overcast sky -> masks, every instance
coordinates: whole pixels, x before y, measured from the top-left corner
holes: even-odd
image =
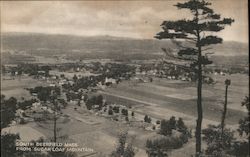
[[[188,17],[189,12],[184,10],[178,10],[173,5],[181,1],[177,0],[171,0],[145,1],[141,0],[139,1],[69,1],[1,1],[1,28],[3,32],[36,32],[43,33],[66,34],[82,35],[86,36],[101,35],[119,36],[137,38],[153,38],[153,36],[161,30],[160,25],[163,20],[169,20],[182,19]],[[248,42],[248,12],[247,8],[248,4],[247,0],[212,0],[213,5],[211,6],[216,12],[220,13],[224,17],[231,17],[235,19],[235,23],[230,27],[230,26],[218,34],[226,40],[231,40],[235,41]]]

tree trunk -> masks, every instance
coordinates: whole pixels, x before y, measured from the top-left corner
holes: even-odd
[[[57,140],[57,121],[56,114],[56,110],[54,110],[54,142],[58,141]]]
[[[195,132],[196,140],[196,157],[199,157],[201,154],[201,135],[202,121],[203,117],[202,100],[202,59],[201,48],[199,44],[200,42],[200,38],[199,31],[197,31],[198,36],[197,40],[198,50],[198,78],[197,95],[197,116],[198,114],[196,129],[196,134]]]
[[[223,137],[224,132],[225,120],[227,109],[227,99],[228,85],[226,85],[225,98],[224,108],[222,116],[221,125],[221,137]]]

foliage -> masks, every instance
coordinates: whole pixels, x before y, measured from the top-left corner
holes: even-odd
[[[248,112],[248,116],[243,119],[240,119],[239,123],[240,125],[238,131],[240,134],[242,137],[245,133],[246,137],[247,135],[249,140],[249,134],[250,134],[249,130],[250,126],[250,111],[249,98],[250,97],[246,96],[242,103],[242,106],[245,106]]]
[[[121,111],[122,115],[127,116],[128,116],[128,110],[126,109],[122,109]]]
[[[86,94],[84,94],[84,102],[87,102],[88,98],[88,95]]]
[[[114,105],[113,110],[115,113],[119,113],[119,106],[115,106]]]
[[[129,143],[125,149],[123,156],[124,157],[134,157],[135,155],[135,151],[131,143]]]
[[[188,0],[188,1],[176,4],[175,6],[179,9],[186,9],[190,11],[193,17],[189,19],[184,19],[173,21],[164,21],[161,25],[163,30],[156,35],[156,39],[169,39],[173,41],[179,48],[175,54],[170,50],[163,49],[166,54],[167,58],[169,58],[173,61],[165,60],[165,64],[174,64],[185,69],[191,69],[195,74],[198,79],[197,86],[197,111],[198,115],[196,129],[196,157],[201,153],[201,132],[203,115],[202,104],[202,92],[203,74],[202,76],[203,66],[213,63],[208,58],[207,54],[210,54],[208,46],[222,43],[222,38],[213,35],[213,32],[218,32],[224,29],[226,25],[230,25],[235,21],[230,18],[221,18],[221,16],[213,11],[210,7],[211,3],[204,0]],[[180,42],[183,40],[192,43],[188,46]],[[181,39],[180,41],[176,41],[179,39]]]
[[[168,155],[167,153],[169,150],[181,148],[185,142],[183,141],[182,136],[178,137],[164,137],[159,139],[151,140],[147,140],[146,145],[146,153],[147,153],[149,157],[167,157]]]
[[[80,94],[82,93],[71,92],[73,91],[69,91],[67,92],[66,93],[66,98],[68,102],[72,100],[80,100],[82,95]],[[86,99],[86,101],[87,101],[87,100]]]
[[[110,63],[108,63],[104,65],[103,68],[104,73],[103,74],[104,76],[110,78],[119,79],[121,77],[127,78],[127,79],[131,77],[135,72],[135,67],[133,66],[128,65],[124,64]]]
[[[222,157],[229,153],[231,151],[233,142],[235,140],[234,137],[234,133],[229,129],[225,129],[222,135],[221,126],[219,125],[217,126],[213,125],[209,125],[208,128],[204,129],[202,133],[204,134],[204,136],[203,138],[206,142],[208,146],[207,145],[206,154],[208,155],[216,157]]]
[[[128,123],[129,120],[128,115],[127,117],[126,115],[125,119]]]
[[[154,126],[153,124],[152,129],[155,130],[156,128],[155,124]]]
[[[103,106],[103,96],[101,95],[97,95],[99,96],[93,96],[87,99],[86,103],[85,104],[88,110],[89,110],[93,109],[94,105],[98,105],[98,108],[96,109],[101,110]]]
[[[48,77],[49,76],[49,72],[51,69],[51,67],[47,66],[40,66],[36,64],[20,64],[16,67],[14,67],[11,69],[11,73],[14,74],[16,72],[18,72],[18,75],[20,75],[24,73],[25,74],[27,74],[31,76],[39,76],[39,75]],[[43,71],[43,73],[40,72]]]
[[[135,72],[135,67],[130,65],[113,63],[107,63],[103,65],[99,62],[93,62],[91,67],[88,67],[86,64],[85,67],[86,69],[95,73],[97,73],[101,75],[94,76],[90,76],[78,78],[76,75],[73,78],[74,82],[71,86],[71,84],[67,84],[63,85],[63,88],[69,91],[71,90],[76,92],[80,89],[88,89],[94,87],[96,87],[100,82],[103,86],[106,78],[111,78],[116,79],[116,81],[117,83],[121,81],[121,78],[125,79],[129,79]]]
[[[99,106],[98,109],[101,110],[103,106],[103,96],[102,95],[98,95],[96,98],[96,104]]]
[[[161,122],[162,121],[158,120],[157,119],[156,124],[160,124]]]
[[[144,120],[144,122],[149,123],[151,123],[151,118],[147,115],[145,115]]]
[[[59,87],[55,86],[56,87],[49,87],[37,86],[37,87],[29,89],[30,93],[36,93],[39,100],[42,101],[46,102],[49,101],[53,105],[51,108],[53,111],[53,129],[54,137],[53,135],[54,141],[55,143],[57,139],[57,133],[59,129],[58,127],[57,129],[57,121],[59,116],[60,118],[61,114],[58,114],[61,112],[61,108],[66,106],[66,102],[62,99],[59,99],[60,94],[61,96],[61,91]],[[35,119],[35,121],[44,121],[50,119],[50,117],[46,117],[46,113],[45,111],[42,118]]]
[[[133,117],[135,115],[133,111],[132,110],[131,115]]]
[[[174,116],[172,116],[168,121],[166,120],[162,120],[160,124],[160,131],[159,133],[166,136],[168,135],[172,135],[172,131],[173,129],[176,130],[176,124],[177,124]]]
[[[245,106],[248,112],[250,112],[250,105],[249,100],[249,96],[246,96],[242,103],[242,106]]]
[[[19,135],[17,134],[3,133],[5,134],[1,134],[1,156],[6,157],[17,157],[21,156],[22,152],[20,152],[16,151],[16,140],[20,139]]]
[[[1,128],[7,127],[15,117],[16,107],[17,102],[16,98],[12,97],[8,99],[7,98],[6,100],[4,95],[1,95]]]
[[[232,150],[228,153],[231,154],[237,157],[249,157],[250,152],[249,149],[250,145],[249,147],[249,141],[237,141],[233,142],[232,146]]]
[[[172,135],[172,131],[175,130],[181,133],[180,137],[179,135],[180,140],[184,143],[187,143],[188,141],[188,139],[192,137],[191,135],[191,131],[189,131],[187,127],[184,123],[182,119],[183,118],[180,118],[176,121],[174,116],[173,116],[167,121],[168,120],[163,120],[159,123],[162,125],[160,125],[160,129],[159,134],[166,136],[170,136]]]
[[[187,131],[187,127],[184,123],[182,118],[179,118],[176,124],[177,131],[182,132],[186,132]]]
[[[111,109],[109,109],[108,112],[109,115],[113,115],[113,110]]]
[[[27,90],[29,90],[31,94],[35,93],[37,94],[37,98],[41,101],[47,102],[45,101],[50,101],[52,100],[51,96],[53,95],[51,94],[56,95],[60,95],[61,92],[59,87],[49,87],[37,86],[37,87],[29,89]],[[54,93],[51,92],[53,91]]]
[[[30,107],[31,107],[33,103],[38,102],[34,99],[29,99],[31,100],[25,100],[21,102],[20,103],[19,101],[17,105],[19,109],[25,110]]]
[[[75,74],[73,77],[73,81],[75,82],[79,79],[78,78]]]
[[[166,120],[162,120],[160,125],[160,129],[159,133],[166,136],[171,135],[172,135],[172,128],[173,128],[170,124],[170,122]]]
[[[242,103],[242,106],[245,106],[248,112],[248,116],[243,119],[242,118],[239,122],[239,126],[238,131],[240,135],[240,136],[245,137],[245,140],[241,141],[235,141],[233,145],[233,151],[230,153],[238,157],[248,157],[250,153],[249,148],[250,134],[249,130],[250,124],[250,111],[249,100],[249,96],[246,96]]]
[[[134,157],[135,155],[135,151],[132,145],[132,143],[128,143],[126,146],[126,140],[127,142],[128,133],[126,132],[124,132],[120,134],[118,140],[118,144],[116,150],[111,153],[111,157]]]

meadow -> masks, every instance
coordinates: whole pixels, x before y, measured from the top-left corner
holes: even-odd
[[[7,98],[10,97],[14,97],[20,100],[22,97],[26,99],[32,98],[28,90],[24,89],[27,88],[32,88],[38,86],[46,86],[47,84],[46,82],[37,80],[27,76],[15,77],[6,76],[2,76],[1,83],[1,94],[5,95]]]
[[[155,125],[155,120],[168,119],[172,116],[182,117],[185,123],[194,133],[196,117],[196,87],[195,83],[164,79],[154,78],[153,82],[137,83],[130,81],[123,81],[119,84],[97,92],[102,94],[108,103],[114,103],[128,106],[130,111],[134,111],[136,118],[143,121],[144,115],[149,115]],[[95,152],[81,152],[77,155],[81,155],[94,154],[91,156],[101,157],[111,153],[116,148],[119,132],[128,131],[129,137],[128,141],[132,141],[136,151],[136,157],[146,157],[145,146],[146,140],[160,135],[156,131],[146,130],[137,126],[132,126],[122,122],[116,121],[106,118],[97,115],[83,107],[77,107],[76,111],[74,105],[69,104],[67,108],[62,110],[65,116],[59,117],[57,125],[59,130],[58,136],[68,135],[65,141],[78,143],[82,147],[93,149]],[[235,75],[221,76],[219,75],[213,76],[217,83],[214,85],[204,85],[203,90],[203,102],[204,114],[203,129],[209,124],[218,124],[220,121],[224,98],[225,87],[224,82],[225,79],[231,79],[232,83],[229,87],[228,102],[228,111],[226,119],[227,127],[235,129],[238,127],[238,120],[248,113],[241,106],[242,99],[248,94],[248,77],[240,73]],[[46,82],[42,82],[28,77],[23,77],[19,79],[17,77],[13,80],[2,79],[2,93],[8,97],[13,96],[19,98],[23,97],[27,98],[31,97],[27,90],[23,89],[34,87],[40,85],[46,85]],[[33,122],[23,125],[19,125],[11,131],[19,130],[24,138],[30,135],[35,139],[40,135],[49,139],[53,137],[53,120],[48,120],[45,122]],[[169,152],[169,157],[182,157],[184,151],[187,156],[192,154],[195,146],[194,137],[182,148]]]
[[[105,96],[108,102],[115,102],[119,104],[124,104],[130,106],[136,107],[139,112],[144,112],[149,115],[155,116],[158,118],[164,118],[169,116],[167,115],[171,115],[171,111],[177,112],[181,115],[188,117],[196,117],[196,88],[194,83],[186,82],[175,81],[173,80],[169,81],[165,79],[156,79],[152,82],[132,84],[129,82],[123,82],[119,85],[112,88],[108,88],[102,92]],[[215,76],[216,84],[212,85],[208,85],[204,84],[203,89],[203,99],[204,119],[215,122],[220,122],[223,105],[224,101],[225,90],[224,79],[230,78],[232,82],[231,86],[229,86],[228,97],[228,104],[227,123],[231,125],[236,125],[241,117],[246,114],[245,108],[241,106],[241,102],[244,97],[248,95],[247,89],[248,79],[246,75],[236,74],[237,75],[219,76]],[[164,113],[164,110],[169,110],[170,112]],[[241,81],[238,81],[239,77]],[[139,107],[135,106],[139,105]]]

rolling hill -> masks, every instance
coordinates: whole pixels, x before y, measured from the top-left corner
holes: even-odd
[[[140,59],[144,60],[151,59],[155,59],[163,57],[163,52],[162,54],[161,48],[165,47],[166,48],[177,49],[176,45],[169,41],[164,40],[148,39],[138,39],[126,38],[107,36],[98,36],[88,37],[84,36],[62,35],[43,34],[35,33],[2,33],[2,48],[3,52],[12,52],[17,53],[22,52],[27,53],[31,55],[36,55],[48,57],[55,56],[66,55],[70,59],[91,59],[95,58],[116,59]],[[216,45],[214,46],[212,51],[216,53],[212,57],[218,59],[212,59],[219,63],[223,58],[229,58],[229,64],[233,58],[237,60],[232,62],[242,61],[242,58],[248,58],[248,46],[246,43],[232,42],[227,41],[222,44]],[[244,59],[244,63],[249,60]]]

